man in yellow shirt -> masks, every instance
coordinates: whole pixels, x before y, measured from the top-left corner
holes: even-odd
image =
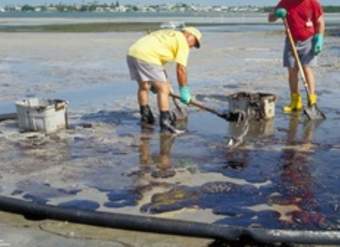
[[[130,47],[128,52],[127,61],[130,73],[131,79],[137,81],[139,85],[137,96],[140,107],[141,119],[142,125],[147,125],[154,124],[155,120],[148,103],[150,87],[154,88],[157,92],[158,106],[160,113],[160,122],[161,132],[179,133],[180,131],[175,126],[175,121],[169,111],[169,96],[171,88],[164,65],[169,62],[174,62],[177,64],[176,69],[178,82],[180,91],[181,101],[186,104],[190,104],[191,96],[188,85],[187,70],[186,71],[190,49],[194,47],[199,48],[202,35],[200,31],[193,27],[186,27],[179,31],[170,29],[153,32],[139,39]]]

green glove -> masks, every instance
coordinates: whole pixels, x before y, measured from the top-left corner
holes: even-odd
[[[321,34],[316,34],[313,39],[314,43],[314,54],[317,55],[322,51],[324,43],[324,36]]]
[[[181,86],[180,89],[180,98],[181,102],[185,104],[189,104],[191,99],[191,96],[190,91],[188,86]]]
[[[276,9],[274,13],[277,18],[281,18],[284,19],[287,15],[287,10],[283,8],[279,8],[277,9]]]

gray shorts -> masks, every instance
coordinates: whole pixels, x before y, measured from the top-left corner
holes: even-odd
[[[305,41],[298,41],[296,44],[297,49],[302,63],[304,65],[316,66],[317,64],[317,56],[314,55],[314,51],[313,50],[314,47],[313,36]],[[295,61],[288,39],[286,39],[285,44],[283,58],[283,66],[289,68],[294,68],[295,66]]]
[[[132,80],[141,81],[156,82],[164,82],[168,81],[168,76],[167,78],[166,70],[162,66],[154,64],[151,64],[138,59],[131,56],[127,56],[127,62],[130,74],[130,76]]]

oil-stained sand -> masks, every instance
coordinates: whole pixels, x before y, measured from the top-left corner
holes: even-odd
[[[281,66],[281,57],[283,38],[280,34],[264,33],[240,33],[206,32],[202,50],[192,52],[189,70],[193,94],[203,95],[204,103],[222,110],[228,109],[228,105],[223,96],[239,91],[262,91],[279,95],[275,121],[253,124],[244,144],[238,150],[230,152],[226,146],[229,137],[238,129],[209,114],[190,110],[187,126],[188,134],[174,138],[159,135],[158,128],[150,132],[141,132],[138,122],[138,110],[135,100],[135,83],[129,81],[125,60],[127,46],[143,33],[60,34],[0,34],[0,50],[2,55],[0,64],[2,112],[13,109],[10,103],[27,95],[63,97],[71,102],[70,117],[72,129],[49,136],[34,133],[18,134],[14,120],[0,123],[1,177],[1,194],[36,202],[91,210],[121,212],[200,221],[254,227],[297,229],[338,229],[339,195],[338,191],[340,138],[337,129],[340,103],[339,72],[339,38],[328,36],[325,50],[322,54],[317,72],[320,106],[329,117],[324,123],[307,123],[302,116],[289,116],[281,114],[280,109],[288,98],[286,73]],[[174,72],[170,75],[174,82]],[[152,104],[155,110],[154,98]]]

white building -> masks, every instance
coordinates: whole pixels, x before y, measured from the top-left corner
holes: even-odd
[[[102,7],[96,7],[95,12],[103,12],[106,10]]]
[[[163,12],[167,12],[171,10],[173,6],[173,5],[166,4],[162,4],[158,6],[158,11]]]
[[[213,8],[210,6],[196,6],[197,11],[200,12],[208,12],[212,11]]]
[[[53,6],[48,6],[47,9],[48,12],[53,12],[57,11],[57,8]]]
[[[127,12],[128,8],[122,5],[119,6],[115,9],[119,12]]]

